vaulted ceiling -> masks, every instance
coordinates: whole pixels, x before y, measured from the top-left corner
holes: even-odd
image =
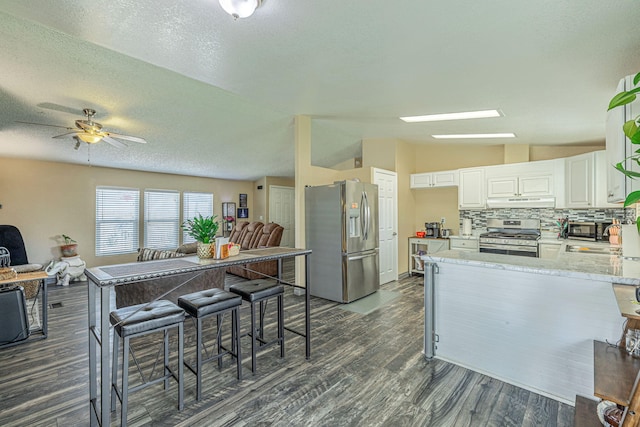
[[[363,138],[400,138],[416,144],[436,143],[431,134],[513,132],[518,136],[508,144],[601,144],[605,133],[606,106],[620,77],[640,71],[640,38],[634,28],[640,20],[640,8],[635,1],[563,0],[535,2],[518,0],[473,1],[302,0],[266,0],[251,18],[235,20],[224,12],[216,0],[113,0],[105,3],[82,0],[1,0],[0,5],[0,155],[124,168],[231,179],[256,179],[263,176],[293,176],[293,117],[298,114],[312,117],[312,162],[326,167],[357,155]],[[86,106],[97,111],[95,119],[110,131],[144,137],[149,144],[130,143],[123,150],[104,143],[74,149],[73,138],[51,139],[65,130],[25,124],[16,121],[73,126]],[[489,109],[498,108],[505,116],[491,119],[410,124],[399,121],[398,116]],[[479,144],[505,144],[505,139],[475,141]]]

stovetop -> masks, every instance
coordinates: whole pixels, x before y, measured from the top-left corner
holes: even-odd
[[[540,237],[540,232],[534,231],[530,232],[522,231],[490,231],[480,235],[480,238],[512,239],[529,240],[538,240]]]

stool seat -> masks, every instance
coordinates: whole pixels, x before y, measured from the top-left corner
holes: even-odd
[[[229,289],[232,292],[241,296],[245,300],[249,302],[253,302],[284,293],[284,286],[273,282],[262,280],[253,280],[232,285]]]
[[[112,325],[115,325],[115,329],[122,338],[130,335],[152,330],[179,323],[184,321],[185,317],[185,311],[172,302],[165,300],[159,300],[146,304],[141,304],[117,309],[110,313],[110,321]]]
[[[223,311],[233,307],[242,305],[242,297],[238,295],[216,288],[192,293],[181,296],[178,300],[178,305],[186,311],[190,315],[194,317],[202,317],[214,313]]]

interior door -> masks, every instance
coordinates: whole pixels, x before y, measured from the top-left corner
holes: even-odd
[[[379,217],[378,221],[379,231],[379,253],[380,285],[398,279],[398,257],[397,220],[397,175],[395,172],[374,168],[373,171],[373,183],[378,185],[378,209]]]
[[[274,222],[280,225],[284,228],[280,246],[295,248],[295,192],[293,187],[288,187],[271,185],[269,188],[269,221]]]

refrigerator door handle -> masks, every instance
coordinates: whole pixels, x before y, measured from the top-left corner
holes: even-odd
[[[358,260],[366,258],[373,256],[377,254],[378,253],[374,251],[367,254],[360,255],[354,256],[349,256],[348,259],[349,261]]]
[[[362,202],[362,207],[364,211],[363,217],[364,223],[363,230],[364,240],[368,240],[369,235],[370,219],[370,213],[369,204],[366,191],[363,191],[362,196],[363,204]]]

